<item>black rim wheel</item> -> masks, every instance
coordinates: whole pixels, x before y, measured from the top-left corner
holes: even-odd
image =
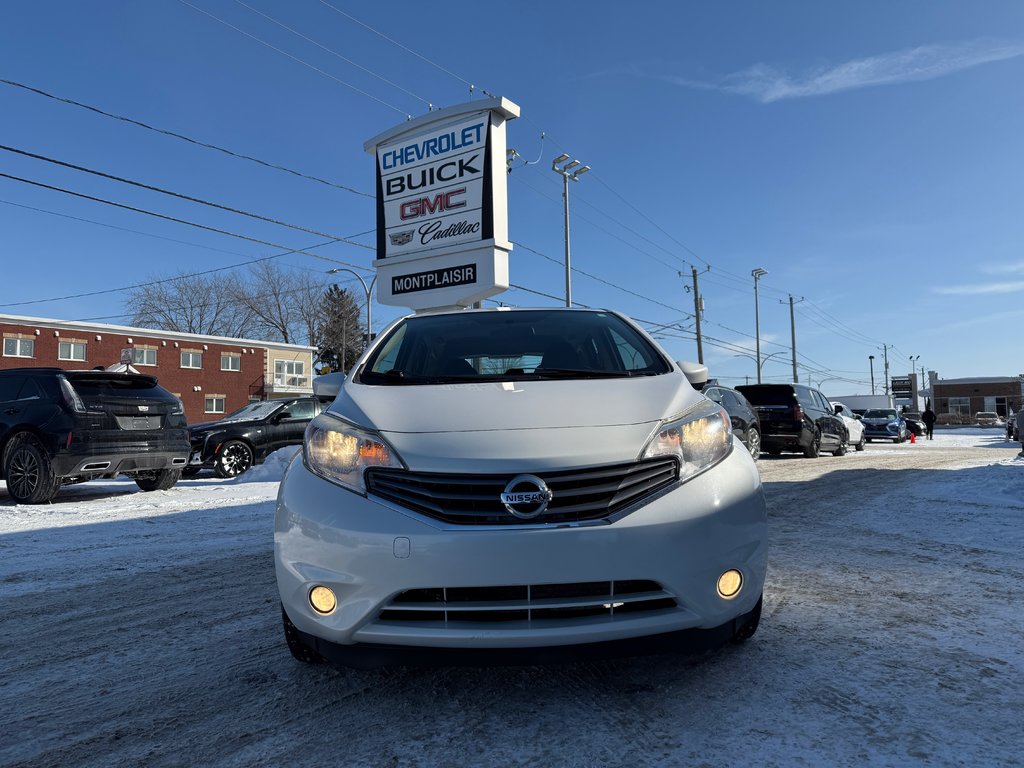
[[[226,476],[233,477],[241,474],[248,470],[252,464],[252,454],[250,450],[244,443],[238,442],[231,442],[222,449],[219,461],[221,468]]]
[[[7,475],[8,487],[17,498],[29,498],[39,486],[41,477],[41,467],[37,457],[32,451],[19,446],[11,457]]]

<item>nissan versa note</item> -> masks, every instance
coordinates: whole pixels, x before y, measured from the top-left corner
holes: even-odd
[[[692,387],[683,371],[634,322],[609,310],[503,309],[421,313],[395,321],[342,380],[336,400],[307,427],[302,455],[292,462],[280,487],[276,513],[275,560],[286,641],[296,659],[365,667],[387,663],[534,663],[577,656],[710,648],[752,636],[760,620],[767,551],[766,509],[756,464],[733,436],[727,413]]]

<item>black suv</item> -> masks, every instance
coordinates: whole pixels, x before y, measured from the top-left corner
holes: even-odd
[[[757,410],[762,431],[762,449],[770,454],[777,454],[783,451],[800,452],[809,458],[817,457],[820,452],[830,452],[837,456],[845,454],[849,443],[848,431],[840,416],[836,415],[830,402],[816,389],[801,384],[757,384],[753,385],[741,385],[737,388]]]
[[[262,401],[252,403],[232,413],[220,421],[203,423],[190,426],[191,456],[184,474],[192,477],[204,467],[211,467],[220,478],[234,477],[246,471],[254,464],[262,463],[269,454],[285,446],[301,444],[306,426],[324,407],[316,397],[303,397],[295,399]]]
[[[755,461],[759,458],[761,447],[761,432],[758,413],[740,391],[715,383],[704,387],[702,391],[705,396],[722,406],[728,413],[731,421],[734,433],[746,447]]]
[[[153,376],[102,371],[67,371],[57,368],[19,368],[0,371],[0,470],[10,497],[18,503],[41,503],[53,499],[61,485],[123,474],[133,477],[142,491],[165,490],[175,485],[188,458],[186,422],[181,402],[159,385]]]

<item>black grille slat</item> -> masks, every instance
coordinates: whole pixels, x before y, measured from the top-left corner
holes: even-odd
[[[640,614],[674,609],[678,607],[675,599],[656,582],[647,580],[625,580],[619,581],[485,587],[431,588],[406,590],[395,597],[379,614],[378,621],[446,627],[464,627],[479,623],[491,624],[495,622],[541,624],[547,621],[614,619],[616,614]]]
[[[672,458],[660,458],[647,461],[583,469],[533,473],[543,479],[553,493],[553,500],[538,519],[523,520],[510,514],[501,503],[500,495],[515,473],[496,475],[480,475],[412,472],[390,469],[370,469],[365,476],[370,493],[444,522],[472,525],[506,525],[572,522],[602,519],[673,483],[678,476],[678,462]]]

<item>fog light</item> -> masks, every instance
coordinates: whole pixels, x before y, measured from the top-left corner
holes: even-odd
[[[336,607],[337,603],[335,595],[331,589],[323,586],[316,586],[309,592],[309,600],[310,604],[315,611],[323,615],[330,614]]]
[[[730,569],[722,574],[718,579],[717,588],[719,596],[725,599],[731,599],[738,595],[742,586],[742,575],[738,570]]]

